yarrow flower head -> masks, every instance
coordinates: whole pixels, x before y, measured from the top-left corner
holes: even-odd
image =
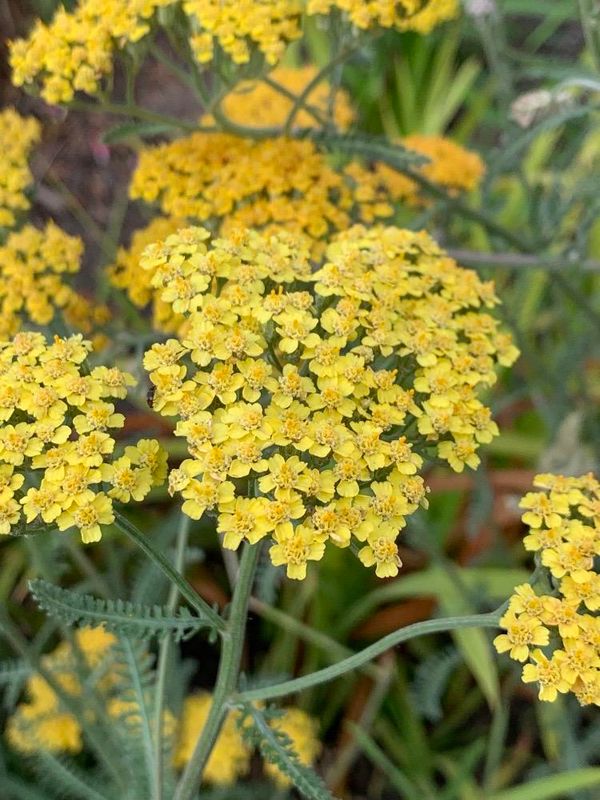
[[[245,741],[242,729],[243,724],[242,713],[237,710],[231,710],[227,714],[203,773],[204,780],[209,783],[224,786],[232,785],[249,771],[253,748]],[[281,710],[276,717],[268,720],[270,727],[287,736],[299,761],[306,766],[312,765],[320,753],[321,746],[317,736],[317,722],[300,709],[290,707]],[[182,769],[191,758],[196,742],[205,725],[213,700],[209,692],[197,692],[187,697],[184,701],[175,742],[173,765],[176,769]],[[275,764],[265,763],[265,772],[281,789],[291,784]]]
[[[499,652],[509,651],[510,657],[524,663],[522,681],[537,683],[540,699],[553,702],[560,693],[573,692],[582,705],[600,704],[600,577],[594,562],[600,554],[600,483],[590,474],[575,478],[541,473],[533,481],[539,491],[526,494],[520,504],[524,510],[523,521],[530,529],[524,540],[525,549],[536,553],[536,559],[544,577],[533,586],[525,584],[516,588],[507,612],[499,622],[506,632],[495,638],[494,643]]]
[[[458,9],[457,0],[400,0],[377,0],[368,3],[362,0],[247,0],[183,0],[182,7],[186,19],[190,48],[197,61],[202,64],[212,61],[218,51],[237,65],[248,64],[257,53],[272,67],[281,59],[288,44],[302,35],[302,15],[323,15],[339,8],[351,25],[362,30],[382,27],[426,33],[436,25],[455,16]],[[178,0],[81,0],[71,12],[60,7],[49,24],[38,20],[28,38],[11,42],[10,59],[15,85],[39,85],[42,96],[50,103],[65,103],[71,101],[78,90],[94,95],[100,90],[103,80],[112,73],[114,56],[124,45],[135,46],[157,22],[157,12],[178,5]]]
[[[341,171],[334,170],[312,142],[279,138],[256,142],[227,134],[198,133],[172,142],[143,150],[130,187],[130,197],[157,204],[169,218],[156,218],[146,229],[136,232],[129,248],[120,250],[110,274],[113,284],[126,290],[131,301],[139,307],[152,303],[154,326],[161,331],[174,332],[180,323],[179,315],[168,307],[151,283],[151,272],[140,276],[139,255],[143,247],[182,226],[182,220],[205,223],[225,235],[243,226],[271,231],[283,229],[312,238],[315,252],[322,250],[322,240],[331,233],[346,229],[355,221],[370,222],[390,216],[393,211],[392,199],[373,173],[354,162]]]
[[[83,745],[83,734],[80,722],[76,716],[64,710],[56,692],[40,674],[34,672],[27,680],[25,686],[26,700],[19,704],[7,723],[6,736],[10,746],[22,753],[29,754],[40,751],[75,754],[81,752]],[[81,694],[82,686],[77,674],[80,670],[79,661],[91,673],[110,652],[117,641],[114,635],[105,631],[102,627],[77,629],[74,634],[76,653],[70,643],[62,642],[50,653],[42,657],[42,664],[45,670],[50,673],[65,694],[77,699]],[[100,687],[106,692],[115,684],[105,673],[103,677],[99,674],[97,678]]]
[[[317,68],[311,64],[296,68],[281,66],[269,73],[269,84],[263,80],[244,81],[237,85],[225,98],[221,105],[223,111],[227,117],[235,123],[254,127],[283,126],[294,106],[294,98],[300,97],[318,73]],[[321,81],[307,95],[304,103],[295,116],[294,125],[300,128],[314,127],[321,121],[329,117],[330,94],[333,89],[327,81]],[[333,120],[339,130],[346,130],[354,119],[354,113],[347,93],[343,90],[338,90],[335,95],[333,106]],[[203,120],[207,125],[211,119],[208,115]]]
[[[57,526],[61,531],[76,527],[85,543],[100,540],[102,527],[114,521],[113,501],[141,501],[154,485],[160,484],[166,476],[166,455],[155,440],[140,440],[136,445],[127,446],[118,458],[115,452],[116,443],[110,432],[124,426],[124,416],[116,410],[114,402],[125,398],[129,387],[135,383],[132,376],[115,368],[98,366],[88,370],[84,363],[93,346],[80,335],[47,341],[41,333],[21,332],[11,340],[0,344],[0,534],[18,533],[34,523]]]
[[[453,196],[478,188],[485,171],[484,163],[478,154],[463,147],[445,137],[428,135],[412,134],[399,140],[403,146],[426,157],[428,162],[416,168],[417,172],[436,184],[446,189]],[[375,167],[375,173],[390,194],[396,199],[400,199],[411,206],[417,207],[425,205],[428,201],[421,194],[415,181],[383,163],[377,163]]]
[[[0,146],[3,161],[0,173],[0,229],[13,227],[16,222],[16,215],[30,207],[25,192],[33,179],[28,164],[28,159],[31,148],[40,138],[40,125],[34,117],[24,118],[10,107],[0,111]]]
[[[186,439],[190,457],[169,475],[170,493],[182,494],[184,512],[195,519],[214,512],[225,548],[269,538],[272,563],[286,566],[288,577],[304,579],[308,561],[320,560],[327,546],[347,547],[355,542],[360,560],[382,577],[397,575],[400,564],[396,540],[409,515],[426,502],[426,488],[419,472],[427,456],[437,454],[458,471],[478,464],[477,448],[498,433],[489,411],[477,398],[479,388],[494,384],[496,363],[511,365],[517,351],[484,308],[497,302],[491,284],[481,282],[475,273],[459,268],[426,234],[388,228],[354,227],[334,237],[319,262],[311,262],[308,240],[283,232],[269,236],[246,230],[212,241],[205,228],[187,228],[145,249],[141,263],[164,302],[185,319],[177,337],[151,347],[143,360],[155,390],[154,409],[164,416],[177,418],[175,434]]]
[[[50,681],[37,672],[32,673],[25,683],[26,700],[19,704],[7,723],[6,738],[13,749],[25,754],[44,752],[75,755],[83,751],[85,722],[95,722],[96,710],[89,706],[89,692],[93,691],[99,706],[104,706],[108,716],[115,720],[128,736],[139,736],[142,720],[139,697],[134,699],[122,676],[128,671],[121,659],[120,643],[117,637],[102,627],[85,627],[76,630],[70,642],[64,641],[41,659],[44,675],[52,676]],[[163,711],[163,732],[166,740],[171,742],[175,728],[175,718],[168,708]],[[74,702],[76,714],[65,709],[56,686]]]
[[[65,282],[64,275],[79,272],[83,243],[79,238],[70,236],[52,223],[48,223],[43,231],[28,224],[20,230],[10,233],[4,245],[0,246],[0,337],[7,340],[22,328],[32,324],[42,326],[49,325],[58,314],[67,325],[87,335],[95,334],[94,341],[98,347],[105,340],[99,331],[110,317],[107,306],[94,305]]]
[[[332,8],[337,8],[346,13],[354,26],[363,30],[376,27],[393,28],[400,30],[410,30],[425,34],[441,23],[456,17],[459,11],[458,0],[430,0],[425,3],[419,0],[372,0],[368,3],[363,0],[308,0],[307,8],[308,14],[328,14]]]

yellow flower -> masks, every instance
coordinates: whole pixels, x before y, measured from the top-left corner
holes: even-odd
[[[274,532],[273,537],[274,542],[269,551],[272,563],[276,566],[286,565],[287,578],[299,580],[306,578],[307,564],[309,560],[320,560],[325,550],[325,546],[319,534],[312,528],[307,525],[299,524],[290,532],[288,528],[282,533]]]
[[[20,524],[22,514],[29,525],[39,519],[46,524],[54,523],[62,530],[77,526],[85,542],[98,541],[102,526],[113,522],[112,497],[125,502],[143,499],[152,486],[161,483],[166,475],[166,455],[155,440],[142,440],[119,458],[113,459],[115,441],[108,431],[123,424],[124,416],[116,413],[111,398],[124,398],[128,387],[134,383],[132,376],[116,368],[97,367],[88,372],[83,364],[92,346],[80,334],[63,339],[57,336],[50,344],[41,334],[21,332],[9,340],[0,343],[0,388],[4,387],[4,412],[0,421],[0,533],[7,534]],[[112,485],[107,494],[97,490],[102,479]],[[27,490],[21,490],[26,475]]]
[[[596,612],[600,607],[600,576],[594,568],[594,559],[600,552],[600,485],[591,474],[577,477],[544,474],[534,477],[534,485],[544,491],[526,494],[520,504],[525,510],[523,521],[532,527],[524,542],[527,549],[541,552],[541,567],[546,572],[545,579],[553,594],[540,594],[529,584],[518,586],[510,600],[509,610],[500,623],[508,632],[495,638],[494,643],[499,652],[509,650],[512,658],[525,662],[531,645],[549,646],[546,654],[537,648],[532,654],[533,662],[526,664],[523,670],[523,681],[539,683],[539,699],[553,702],[559,693],[573,691],[581,704],[600,704],[598,689],[600,670],[600,620],[586,611]]]
[[[552,702],[556,700],[558,693],[565,693],[569,691],[570,684],[565,675],[565,654],[561,651],[555,651],[551,659],[547,658],[541,650],[535,649],[532,655],[534,663],[527,664],[523,667],[522,678],[525,683],[537,682],[539,686],[539,699]]]
[[[499,653],[509,651],[510,657],[521,662],[527,661],[531,646],[547,645],[549,640],[549,633],[540,620],[534,617],[530,617],[525,614],[518,615],[513,611],[509,611],[500,619],[500,626],[506,630],[506,634],[501,634],[494,639],[494,645]]]
[[[399,143],[408,149],[428,158],[428,162],[415,169],[430,181],[443,187],[452,195],[457,195],[461,192],[474,190],[480,183],[485,171],[484,165],[479,155],[472,151],[466,149],[449,139],[439,136],[414,134],[400,139]],[[384,164],[377,164],[375,170],[377,176],[392,195],[403,199],[408,205],[416,207],[426,205],[427,201],[420,193],[418,184],[410,178]]]
[[[158,292],[179,285],[183,275],[189,288],[178,337],[155,345],[145,354],[144,363],[155,389],[153,408],[163,416],[175,416],[175,435],[186,440],[189,458],[169,476],[169,492],[182,494],[185,512],[196,520],[205,513],[217,513],[217,528],[228,548],[269,538],[272,563],[286,565],[289,577],[304,578],[308,561],[321,559],[326,546],[348,547],[360,542],[359,557],[382,577],[395,575],[400,565],[396,540],[409,515],[427,503],[427,490],[419,472],[426,460],[420,453],[433,449],[457,470],[478,463],[477,448],[496,432],[477,394],[493,382],[498,323],[481,308],[497,303],[491,286],[455,264],[424,234],[390,228],[355,227],[335,236],[312,266],[307,241],[284,231],[272,235],[243,229],[227,238],[212,238],[205,229],[192,226],[147,247],[140,261]],[[166,294],[173,309],[182,293]],[[486,355],[480,368],[480,351]]]
[[[299,762],[307,767],[313,765],[321,751],[321,744],[318,738],[318,722],[299,708],[287,708],[282,711],[282,714],[269,721],[269,726],[275,730],[285,734],[291,742],[292,748]],[[283,788],[290,786],[292,781],[273,763],[265,763],[265,773],[276,782],[278,787]]]
[[[216,784],[231,785],[249,770],[250,754],[237,727],[239,712],[229,711],[206,764],[203,775],[207,782]],[[184,700],[173,760],[173,764],[176,769],[182,769],[191,757],[198,737],[206,722],[212,702],[211,696],[204,691],[189,696]]]
[[[22,117],[13,109],[9,107],[0,111],[0,146],[3,160],[2,171],[0,175],[0,228],[12,228],[16,222],[16,215],[28,209],[30,205],[25,193],[27,188],[32,181],[32,176],[29,169],[27,161],[31,147],[38,142],[40,135],[40,127],[38,121],[31,117],[27,118]]]
[[[56,317],[87,335],[97,332],[99,326],[106,324],[109,316],[107,307],[93,305],[64,281],[64,274],[78,273],[83,247],[81,240],[66,234],[53,223],[48,223],[42,231],[28,224],[18,231],[11,232],[0,248],[0,334],[4,340],[12,337],[24,326],[32,324],[39,326],[49,325]]]
[[[225,98],[221,107],[226,116],[236,123],[253,127],[260,127],[284,125],[293,106],[293,98],[300,95],[317,74],[317,69],[312,64],[297,68],[279,66],[269,74],[269,83],[262,81],[242,81]],[[331,87],[326,80],[318,83],[306,98],[306,107],[299,110],[295,118],[295,125],[300,128],[313,127],[322,120],[329,118],[329,106]],[[337,90],[333,110],[333,117],[338,128],[343,130],[348,128],[354,119],[354,114],[347,93],[342,90]],[[208,116],[203,119],[204,123],[208,124],[213,120]]]

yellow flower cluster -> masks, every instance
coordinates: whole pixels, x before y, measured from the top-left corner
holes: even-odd
[[[209,244],[209,233],[201,228],[187,228],[146,249],[141,261],[160,297],[186,319],[178,338],[154,345],[143,359],[155,389],[154,407],[161,415],[179,418],[174,434],[186,438],[190,457],[169,475],[170,493],[181,492],[184,512],[195,519],[215,510],[224,546],[235,550],[243,540],[254,543],[270,537],[272,563],[286,566],[289,578],[304,579],[308,560],[320,560],[328,543],[347,548],[353,540],[360,544],[359,559],[382,577],[396,575],[400,564],[396,539],[408,515],[426,503],[424,480],[417,474],[424,461],[420,452],[431,449],[458,471],[478,464],[477,448],[498,433],[489,411],[477,398],[478,389],[494,383],[496,362],[511,365],[517,354],[509,336],[499,332],[496,321],[480,307],[497,303],[491,283],[482,283],[475,273],[460,268],[425,234],[391,228],[356,226],[334,238],[319,265],[311,266],[307,241],[284,232],[268,236],[247,230]]]
[[[14,749],[27,754],[41,750],[76,754],[82,750],[83,744],[81,724],[76,717],[62,708],[59,697],[41,675],[35,673],[28,678],[25,688],[27,700],[19,705],[7,722],[6,731],[7,740]],[[76,673],[76,655],[68,642],[62,642],[54,651],[42,658],[42,664],[66,694],[76,698],[81,694],[82,687]],[[101,627],[77,629],[74,633],[75,643],[86,668],[93,671],[116,643],[116,638]],[[106,675],[99,681],[99,688],[107,689],[112,681]]]
[[[10,233],[4,245],[0,246],[0,338],[6,339],[12,336],[27,324],[43,326],[51,324],[59,310],[64,322],[69,326],[89,335],[100,329],[109,319],[109,312],[106,306],[96,306],[63,282],[63,275],[79,272],[83,244],[79,238],[70,236],[50,221],[42,231],[28,224],[20,230]]]
[[[56,339],[50,344],[41,333],[20,332],[10,341],[0,342],[0,535],[18,531],[22,525],[40,521],[65,530],[76,526],[84,543],[101,539],[101,527],[114,521],[113,500],[124,502],[143,500],[153,485],[161,483],[166,475],[166,455],[155,440],[141,440],[134,446],[128,446],[119,458],[114,457],[115,441],[108,431],[124,426],[124,418],[109,401],[126,397],[128,387],[135,383],[132,376],[117,369],[99,366],[89,370],[84,363],[93,346],[80,335]]]
[[[203,775],[207,782],[219,785],[231,785],[248,772],[252,754],[245,742],[239,729],[240,712],[234,710],[229,712],[206,765]],[[205,724],[212,702],[212,696],[207,692],[200,692],[187,697],[184,701],[178,736],[175,747],[173,764],[176,769],[182,769],[190,759],[196,742]],[[293,748],[302,764],[309,765],[315,761],[321,749],[317,736],[317,722],[299,709],[289,708],[283,710],[281,715],[269,723],[274,729],[282,731],[290,738]],[[265,771],[281,788],[290,785],[288,780],[275,765],[265,764]]]
[[[299,20],[302,9],[301,0],[184,0],[183,6],[185,11],[197,24],[198,30],[191,38],[191,47],[199,63],[210,62],[214,56],[215,40],[235,64],[244,64],[250,60],[253,44],[263,54],[267,63],[273,66],[280,59],[288,43],[301,35]]]
[[[510,600],[509,609],[499,622],[506,632],[495,638],[494,643],[499,652],[509,652],[510,657],[524,664],[522,681],[538,683],[540,700],[554,701],[559,693],[573,692],[582,705],[600,705],[600,618],[597,613],[600,608],[600,575],[594,565],[594,559],[600,556],[600,483],[590,474],[578,478],[543,474],[534,478],[534,485],[542,491],[527,493],[519,503],[525,511],[522,518],[530,530],[524,541],[525,548],[536,553],[538,568],[544,572],[544,586],[540,589],[540,582],[518,586]]]
[[[284,125],[294,104],[293,97],[299,97],[317,73],[317,69],[310,64],[299,68],[280,67],[268,74],[269,78],[281,87],[287,94],[280,91],[272,85],[260,80],[242,82],[223,100],[222,109],[228,118],[236,123],[255,127]],[[304,104],[317,113],[318,121],[312,112],[303,108],[295,116],[295,126],[301,128],[314,127],[320,119],[328,119],[330,115],[329,107],[331,87],[327,81],[321,81],[308,95]],[[354,114],[347,92],[340,90],[335,93],[332,117],[338,129],[347,130],[354,119]],[[208,116],[203,122],[210,124]]]
[[[38,81],[41,85],[41,95],[48,103],[63,103],[71,101],[76,91],[95,94],[103,77],[111,73],[113,53],[127,44],[139,41],[150,30],[150,19],[157,8],[172,4],[174,0],[81,0],[72,12],[60,7],[49,25],[38,19],[28,39],[13,41],[10,46],[10,60],[13,71],[13,83],[18,86]]]
[[[318,722],[298,708],[287,708],[282,715],[270,721],[271,728],[284,734],[290,739],[294,751],[300,763],[306,766],[311,766],[321,753],[321,743],[318,737]],[[291,780],[274,764],[268,763],[264,765],[266,774],[282,789],[291,786]]]
[[[426,178],[447,189],[453,197],[463,191],[470,191],[477,188],[485,172],[485,166],[479,155],[466,149],[449,139],[437,136],[415,134],[400,139],[400,144],[428,158],[429,162],[416,169]],[[420,193],[418,185],[411,179],[383,163],[377,163],[375,167],[375,173],[392,196],[396,199],[401,199],[411,206],[423,206],[426,202]]]
[[[216,227],[224,236],[240,227],[257,228],[270,231],[282,228],[318,241],[333,231],[343,230],[356,221],[370,222],[391,215],[393,209],[387,192],[379,188],[377,176],[355,163],[350,165],[342,172],[335,171],[311,142],[280,138],[256,142],[225,134],[198,134],[144,150],[132,179],[130,197],[156,203],[171,219],[156,219],[145,229],[135,234],[130,248],[120,250],[109,275],[114,285],[125,290],[133,304],[143,308],[150,300],[153,305],[154,327],[171,333],[177,329],[179,318],[162,303],[151,283],[151,274],[139,274],[139,253],[145,244],[162,238],[182,225],[183,219]]]
[[[2,169],[0,173],[0,229],[11,227],[16,223],[15,213],[29,208],[29,202],[24,192],[33,180],[27,162],[31,148],[40,138],[40,125],[34,117],[23,118],[12,107],[0,111],[0,149],[2,153]]]
[[[459,9],[458,0],[399,0],[371,0],[367,2],[363,0],[308,0],[307,7],[308,14],[326,14],[336,7],[346,13],[354,26],[364,30],[376,27],[393,28],[400,30],[411,30],[424,34],[428,33],[439,24],[457,16]]]

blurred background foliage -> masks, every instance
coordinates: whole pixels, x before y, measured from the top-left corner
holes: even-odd
[[[430,473],[431,509],[410,521],[402,555],[405,566],[397,580],[378,582],[341,551],[329,552],[318,571],[299,586],[282,583],[280,573],[265,562],[261,569],[250,631],[254,643],[252,671],[269,676],[307,673],[335,660],[342,652],[438,612],[450,615],[494,608],[529,574],[530,564],[522,548],[517,501],[538,469],[575,474],[597,468],[600,454],[600,56],[597,3],[571,0],[465,0],[462,17],[428,34],[385,32],[331,77],[348,90],[359,111],[355,130],[397,138],[413,134],[446,135],[482,154],[486,176],[478,191],[455,204],[435,196],[416,214],[399,213],[402,224],[427,229],[463,264],[495,279],[505,318],[523,352],[517,366],[505,374],[490,398],[502,435],[485,448],[484,466],[474,475],[451,476],[441,470]],[[301,706],[319,717],[325,749],[321,768],[332,791],[342,797],[418,800],[596,800],[599,786],[591,787],[586,768],[598,763],[600,728],[597,717],[570,697],[543,705],[519,680],[519,667],[492,654],[488,632],[471,630],[414,641],[381,659],[371,670],[302,694]],[[88,555],[72,535],[32,541],[26,539],[3,546],[0,598],[41,651],[57,630],[26,602],[26,581],[42,571],[71,583],[77,574],[88,575],[76,588],[97,593],[98,570],[117,594],[128,585],[135,601],[165,602],[168,588],[152,566],[116,557],[109,535]],[[56,211],[89,242],[90,270],[102,264],[131,216],[123,207],[120,172],[113,191],[102,191],[97,213],[83,210],[83,188],[57,167]],[[188,567],[196,587],[207,599],[223,605],[228,601],[226,577],[210,531],[199,524]],[[0,21],[10,36],[25,30],[34,14],[49,19],[57,3],[47,0],[0,2]],[[216,655],[203,643],[184,644],[182,669],[198,687],[211,684]],[[312,22],[301,45],[291,46],[287,62],[324,64],[330,57],[328,36]],[[47,795],[9,786],[10,797],[81,797],[56,766],[45,764],[51,777]],[[140,527],[169,546],[177,522],[154,508],[140,517]],[[201,793],[205,798],[284,797],[285,792],[260,785]],[[9,666],[0,675],[8,708],[23,686],[24,674]],[[0,745],[0,783],[14,756]],[[299,623],[295,628],[280,617],[276,606]],[[118,145],[112,149],[113,164],[123,158]],[[37,205],[37,214],[54,213]]]

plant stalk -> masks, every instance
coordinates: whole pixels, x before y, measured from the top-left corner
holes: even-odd
[[[140,548],[162,571],[177,588],[182,597],[203,617],[210,621],[211,625],[220,633],[224,634],[226,626],[224,621],[217,612],[202,599],[191,585],[160,551],[155,548],[150,538],[145,536],[142,532],[125,517],[118,512],[115,512],[115,526]]]
[[[260,552],[260,546],[246,544],[240,562],[240,568],[230,608],[230,613],[222,639],[222,648],[217,678],[213,694],[212,704],[204,726],[198,738],[194,751],[177,787],[173,800],[191,800],[196,796],[204,768],[211,753],[228,711],[228,704],[237,684],[245,635],[245,630],[249,601]]]
[[[263,701],[292,694],[329,681],[360,667],[401,643],[425,634],[443,632],[462,628],[483,627],[498,627],[500,611],[495,611],[490,613],[428,620],[406,626],[384,637],[360,651],[332,665],[305,676],[266,687],[250,690],[241,693],[233,700],[245,703]]]
[[[154,774],[152,791],[154,800],[163,800],[163,717],[165,702],[165,691],[168,666],[172,650],[173,639],[171,635],[165,634],[160,643],[157,668],[154,715]],[[183,574],[185,563],[185,555],[189,538],[190,518],[181,512],[177,533],[174,566],[178,573]],[[175,611],[179,594],[178,585],[171,584],[167,604],[170,614]]]

